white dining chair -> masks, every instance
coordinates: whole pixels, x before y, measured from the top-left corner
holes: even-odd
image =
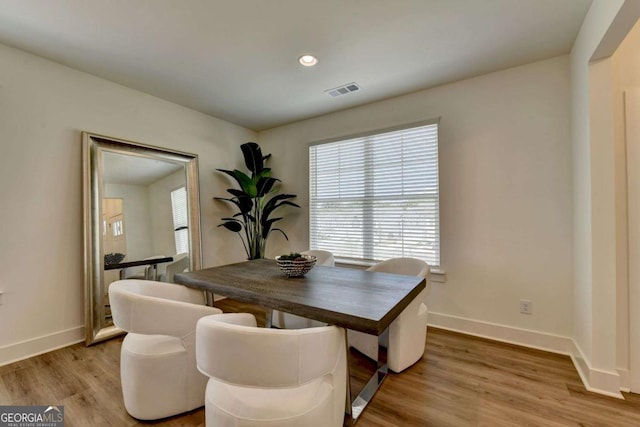
[[[121,346],[120,375],[125,408],[130,415],[140,420],[154,420],[185,412],[203,406],[207,378],[197,370],[195,355],[195,335],[196,323],[201,317],[221,313],[219,309],[206,306],[203,292],[180,285],[141,280],[121,280],[110,284],[109,295],[114,325],[128,332]]]
[[[411,258],[394,258],[379,263],[369,268],[368,271],[425,277],[427,286],[400,314],[389,326],[389,342],[387,350],[387,361],[389,369],[398,373],[411,366],[421,358],[425,350],[427,327],[427,313],[426,298],[430,289],[429,275],[430,271],[429,265],[422,260]],[[378,353],[378,337],[357,331],[349,330],[348,335],[349,346],[354,348],[371,358],[376,360]]]
[[[157,280],[157,277],[154,277],[154,272],[158,270],[154,270],[154,266],[146,266],[142,266],[132,267],[128,267],[122,270],[120,277],[120,279],[134,279],[153,280]],[[148,257],[143,258],[142,260],[151,260],[155,259],[164,258],[166,255],[159,254]]]
[[[205,408],[206,427],[234,426],[304,427],[339,427],[343,425],[347,385],[347,365],[344,329],[334,326],[296,330],[281,330],[266,328],[257,328],[255,317],[248,313],[231,313],[204,317],[198,321],[196,336],[197,365],[201,372],[210,377],[206,387]]]
[[[170,283],[174,283],[174,278],[175,274],[183,272],[189,268],[189,264],[190,262],[189,258],[188,253],[182,253],[174,256],[174,261],[167,264],[165,268],[165,272],[160,276],[160,281]]]
[[[277,310],[272,310],[271,326],[282,329],[300,329],[314,327],[326,326],[326,323],[321,322]],[[317,257],[315,266],[324,266],[335,267],[335,259],[332,252],[324,250],[308,250],[300,253],[304,255],[311,255]]]
[[[333,253],[329,251],[323,250],[315,250],[309,250],[301,252],[301,254],[306,255],[311,255],[316,257],[316,265],[335,267],[335,259]]]

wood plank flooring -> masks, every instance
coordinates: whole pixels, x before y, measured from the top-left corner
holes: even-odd
[[[429,327],[425,355],[418,363],[401,374],[391,373],[357,423],[359,427],[456,426],[640,426],[640,395],[625,394],[626,401],[586,392],[568,357],[436,329]],[[201,408],[190,413],[153,422],[139,422],[127,414],[122,401],[119,376],[120,338],[86,348],[82,343],[23,361],[0,367],[0,405],[60,404],[65,406],[66,427],[107,426],[204,426],[204,412]],[[249,311],[258,315],[259,321],[264,322],[264,311],[254,306],[225,300],[215,303],[226,311]]]

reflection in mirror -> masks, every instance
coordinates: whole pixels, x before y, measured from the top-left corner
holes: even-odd
[[[197,184],[197,156],[97,135],[83,133],[85,177],[86,314],[87,320],[87,345],[123,333],[112,324],[108,294],[109,285],[116,280],[133,278],[171,282],[175,273],[200,268],[199,206]]]
[[[103,242],[104,262],[105,266],[117,264],[123,262],[127,252],[126,245],[126,238],[124,226],[124,216],[123,203],[124,199],[120,198],[109,198],[105,197],[102,204],[103,212],[102,230]],[[107,293],[103,297],[105,313],[101,318],[104,327],[113,325],[111,318],[110,305]],[[118,270],[105,270],[104,275],[104,280],[108,290],[109,284],[119,279]]]

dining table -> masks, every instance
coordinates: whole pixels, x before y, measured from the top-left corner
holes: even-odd
[[[152,258],[148,258],[143,260],[131,261],[117,263],[105,264],[104,269],[105,271],[110,270],[120,270],[120,280],[125,279],[124,272],[126,268],[141,266],[151,266],[153,273],[151,279],[156,280],[158,279],[157,268],[158,264],[164,263],[173,262],[174,258],[172,257],[156,257]]]
[[[302,277],[288,277],[279,268],[274,259],[257,259],[195,271],[176,274],[174,279],[176,283],[205,291],[208,305],[213,305],[214,294],[261,306],[267,309],[266,327],[271,327],[271,310],[277,310],[312,319],[329,324],[377,336],[379,344],[375,371],[361,390],[356,393],[347,381],[347,401],[345,407],[345,425],[352,425],[358,418],[388,374],[386,355],[389,327],[394,320],[427,285],[424,277],[372,272],[357,268],[316,266]]]

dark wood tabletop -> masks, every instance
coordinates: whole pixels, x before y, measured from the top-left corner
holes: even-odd
[[[119,269],[138,266],[149,265],[156,265],[160,263],[173,262],[173,257],[164,257],[162,258],[152,258],[144,260],[124,262],[121,263],[107,264],[104,266],[104,270],[110,270]]]
[[[242,301],[256,304],[354,330],[376,335],[380,335],[391,323],[425,287],[425,279],[417,276],[409,276],[336,267],[316,266],[302,278],[288,278],[278,267],[275,260],[259,259],[186,273],[175,274],[175,282],[183,285],[208,291]]]

